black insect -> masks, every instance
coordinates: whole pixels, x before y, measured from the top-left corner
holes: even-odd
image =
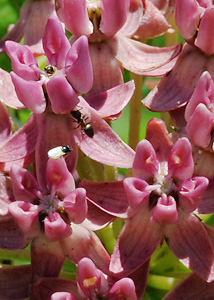
[[[71,152],[71,148],[68,144],[67,146],[62,146],[61,151],[66,154],[70,152]]]
[[[73,110],[75,111],[71,111],[71,114],[72,116],[78,124],[78,128],[80,126],[82,131],[88,136],[88,137],[93,138],[94,134],[94,130],[91,124],[90,123],[86,123],[86,119],[84,115],[78,110]]]

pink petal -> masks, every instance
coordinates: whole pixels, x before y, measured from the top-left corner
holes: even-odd
[[[189,42],[193,42],[193,40],[195,37],[197,33],[197,29],[200,23],[200,21],[203,11],[204,11],[195,0],[179,0],[181,1],[176,1],[176,9],[175,11],[176,23],[182,36],[185,40]],[[185,5],[185,10],[184,8]]]
[[[124,299],[128,298],[127,299],[137,300],[137,295],[136,295],[134,282],[129,278],[122,278],[115,283],[110,290],[108,296],[108,300],[119,300],[124,298]]]
[[[9,212],[8,211],[8,207],[11,202],[15,200],[14,198],[14,194],[13,194],[11,178],[9,176],[0,173],[0,217],[3,217],[8,216]]]
[[[31,238],[36,237],[40,228],[39,219],[39,209],[38,205],[35,205],[28,202],[22,201],[14,201],[16,202],[12,202],[9,206],[9,210],[11,214],[17,223],[20,228],[28,238]]]
[[[29,241],[27,240],[25,235],[17,225],[13,218],[8,218],[4,219],[4,218],[0,220],[0,247],[3,249],[15,250],[16,249],[22,249],[26,247]]]
[[[6,41],[5,45],[8,56],[10,57],[13,71],[20,77],[26,80],[35,80],[35,81],[39,79],[39,75],[32,66],[33,65],[38,68],[38,65],[36,59],[27,47],[18,43],[11,41]]]
[[[122,64],[124,68],[136,74],[143,75],[144,72],[153,70],[166,64],[178,55],[181,50],[181,45],[179,44],[174,46],[162,48],[150,46],[131,39],[125,37],[121,35],[118,35],[118,48],[116,57]]]
[[[48,158],[47,154],[49,150],[55,147],[60,146],[64,146],[69,145],[72,150],[65,159],[66,160],[69,171],[72,172],[76,164],[77,156],[77,148],[76,144],[73,139],[72,130],[72,122],[71,118],[67,115],[56,115],[50,112],[45,113],[37,116],[37,120],[38,130],[39,134],[37,139],[36,154],[36,158],[37,166],[36,164],[37,174],[37,179],[42,187],[46,188],[46,182],[45,175],[46,165]]]
[[[11,79],[10,73],[7,72],[2,69],[0,69],[0,75],[1,79],[0,84],[0,100],[5,104],[8,106],[16,109],[25,108],[25,107],[18,99],[15,90],[14,86]]]
[[[11,300],[9,299],[17,300],[24,299],[28,297],[29,288],[31,279],[31,268],[30,264],[25,266],[13,266],[2,268],[0,270],[0,291],[1,299],[4,300]]]
[[[35,115],[32,115],[25,124],[21,127],[13,134],[8,137],[5,141],[1,143],[0,148],[0,162],[2,162],[15,161],[27,157],[32,154],[35,149],[36,140],[37,136],[37,127],[35,121]]]
[[[5,41],[9,40],[13,41],[18,42],[20,41],[23,35],[24,25],[24,23],[19,18],[19,21],[11,28],[10,29],[6,34],[6,35],[1,38],[0,43],[0,53],[3,53],[5,50]]]
[[[194,169],[194,163],[192,155],[192,148],[190,143],[188,139],[186,138],[181,138],[176,141],[171,150],[171,151],[168,162],[168,170],[169,168],[168,174],[168,178],[172,177],[179,180],[184,180],[189,178],[192,177]]]
[[[62,219],[58,212],[56,212],[48,216],[44,219],[44,229],[46,238],[48,242],[54,242],[59,241],[68,237],[72,234],[72,230],[70,226]]]
[[[54,17],[50,17],[47,22],[43,38],[43,47],[47,56],[48,60],[51,65],[55,66],[59,69],[63,68],[65,65],[65,59],[69,50],[70,50],[71,46],[65,34],[65,32],[61,23],[58,19]]]
[[[162,233],[160,227],[157,223],[151,223],[149,220],[150,215],[149,212],[144,210],[139,213],[131,218],[127,220],[119,236],[111,258],[110,269],[111,272],[116,275],[122,277],[126,276],[130,274],[146,262],[150,257],[157,247],[161,240]]]
[[[53,294],[52,293],[50,300],[78,300],[75,296],[70,293],[66,292],[57,292]]]
[[[50,99],[51,103],[51,107],[54,113],[59,114],[66,114],[70,113],[70,111],[74,109],[74,107],[78,104],[79,100],[75,91],[73,88],[69,83],[64,75],[60,74],[56,74],[50,79],[46,85],[48,95]]]
[[[96,234],[91,231],[80,225],[73,224],[72,225],[72,235],[68,238],[62,241],[62,245],[66,255],[75,263],[78,263],[83,257],[87,257],[91,259],[100,270],[106,274],[109,274],[109,270],[108,268],[110,260],[110,257],[99,239]]]
[[[0,101],[0,143],[2,142],[10,136],[11,132],[11,123],[8,111],[4,105]]]
[[[159,163],[157,159],[156,153],[150,142],[146,140],[141,140],[138,144],[136,148],[136,152],[133,164],[133,174],[134,176],[147,181],[152,177],[157,176],[159,168]]]
[[[83,180],[80,184],[80,186],[84,187],[86,190],[86,195],[89,201],[105,212],[110,214],[114,216],[117,216],[122,218],[127,217],[128,202],[126,196],[123,186],[123,182],[122,181],[108,182],[94,182],[86,180]]]
[[[195,41],[195,45],[200,49],[207,55],[213,55],[214,53],[214,44],[212,39],[210,39],[210,35],[211,37],[214,33],[214,29],[213,31],[214,25],[214,7],[212,6],[205,10],[203,17],[202,17],[200,22],[199,29],[196,40]]]
[[[171,225],[166,227],[164,233],[168,244],[173,253],[174,253],[185,266],[191,269],[199,276],[204,280],[208,282],[212,281],[214,278],[214,269],[213,271],[214,256],[213,249],[203,224],[201,222],[196,216],[183,214],[179,211],[179,221],[175,225]]]
[[[214,184],[213,180],[210,180],[208,188],[205,191],[202,198],[198,208],[198,212],[202,214],[208,214],[214,212],[214,203],[213,198],[214,188]]]
[[[87,207],[86,196],[86,192],[84,188],[77,188],[66,196],[63,201],[63,207],[64,207],[69,218],[69,221],[77,224],[81,223],[85,220],[87,213],[88,205]]]
[[[85,0],[56,0],[56,8],[57,14],[60,20],[65,23],[65,25],[66,29],[78,37],[84,35],[88,36],[93,33],[93,26],[89,18]]]
[[[173,144],[173,143],[168,132],[166,125],[164,121],[160,119],[153,118],[148,122],[146,130],[146,138],[152,145],[156,153],[157,158],[159,162],[167,161]]]
[[[186,131],[188,135],[191,140],[195,145],[203,148],[207,148],[209,145],[213,150],[213,146],[212,144],[210,145],[210,144],[212,137],[212,132],[214,117],[213,113],[209,111],[208,107],[201,103],[195,109],[195,110],[187,123],[186,127]],[[198,120],[200,120],[200,128],[198,125]]]
[[[100,28],[101,32],[105,34],[107,36],[112,36],[117,33],[117,32],[124,24],[126,22],[128,10],[130,4],[130,0],[102,0],[101,3],[101,17]]]
[[[76,130],[75,134],[76,140],[81,150],[92,159],[104,164],[109,165],[125,168],[130,168],[132,165],[134,157],[134,152],[128,145],[123,142],[120,138],[109,126],[105,121],[101,119],[94,109],[91,108],[83,98],[80,98],[80,107],[82,107],[81,112],[85,117],[88,123],[90,123],[93,129],[94,133],[93,139],[82,132],[81,136]]]
[[[107,90],[97,95],[87,97],[86,100],[89,104],[91,106],[97,111],[102,118],[114,119],[124,108],[127,105],[131,98],[134,92],[135,87],[134,85],[134,81],[130,81],[122,84]],[[114,100],[117,99],[117,101]]]
[[[86,36],[82,36],[76,40],[72,45],[70,50],[66,58],[66,68],[65,70],[68,80],[72,86],[78,93],[83,94],[81,93],[86,93],[91,89],[93,82],[93,72],[91,60],[89,52],[88,40]]]
[[[187,44],[183,49],[172,71],[167,74],[162,79],[156,88],[147,95],[143,101],[144,105],[151,110],[156,111],[170,111],[183,106],[188,102],[191,96],[202,73],[206,70],[210,71],[211,76],[213,77],[213,71],[209,67],[213,62],[214,58],[212,56],[208,58],[201,53],[198,49]],[[195,61],[198,63],[195,66]]]
[[[115,56],[115,49],[112,50],[110,44],[106,42],[104,43],[89,43],[90,54],[92,62],[93,68],[93,77],[94,79],[92,88],[88,94],[90,97],[101,93],[107,90],[123,83],[123,76],[121,68]],[[112,47],[118,47],[116,45]]]
[[[161,223],[170,224],[176,223],[178,219],[177,204],[175,200],[172,196],[168,196],[165,194],[163,194],[160,198],[159,196],[157,203],[154,207],[151,212],[151,219],[149,219],[153,222]]]
[[[9,73],[11,74],[12,81],[15,87],[15,90],[19,100],[28,108],[34,112],[34,113],[39,114],[43,112],[46,108],[46,101],[44,93],[42,86],[42,82],[40,81],[28,81],[18,76],[13,72]],[[31,97],[28,96],[31,95]]]

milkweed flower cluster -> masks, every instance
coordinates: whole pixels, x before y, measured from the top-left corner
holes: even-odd
[[[15,26],[10,25],[8,32],[0,41],[0,53],[5,52],[11,63],[10,72],[0,68],[0,251],[0,299],[5,300],[85,300],[133,300],[151,299],[162,300],[187,299],[209,300],[214,296],[214,235],[213,222],[214,202],[214,82],[214,44],[213,40],[214,6],[212,0],[181,0],[169,1],[147,0],[26,0],[20,10],[20,16]],[[130,108],[130,119],[135,120],[135,115],[139,113],[139,104],[146,109],[157,112],[169,112],[168,122],[163,118],[152,117],[145,126],[145,134],[141,139],[137,136],[137,146],[132,149],[132,135],[136,137],[140,124],[131,127],[127,144],[113,129],[115,120],[119,119],[125,109]],[[176,33],[183,38],[184,42],[162,47],[147,44],[145,40]],[[142,88],[143,77],[158,77],[160,82],[144,97],[136,97],[136,91]],[[176,24],[175,28],[170,28],[173,17]],[[16,127],[17,115],[22,124]],[[22,112],[27,116],[24,121],[20,116]]]

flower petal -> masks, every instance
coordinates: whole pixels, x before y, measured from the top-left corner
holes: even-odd
[[[123,278],[119,280],[113,285],[108,294],[108,300],[119,300],[124,298],[124,299],[128,298],[127,299],[137,300],[137,296],[135,290],[135,285],[133,281],[129,278]]]
[[[124,68],[136,74],[143,75],[144,72],[153,70],[166,64],[178,55],[181,50],[181,45],[179,44],[174,46],[161,48],[147,45],[134,40],[132,40],[121,35],[117,35],[118,37],[118,49],[116,57],[122,64]]]
[[[165,227],[164,233],[167,242],[169,246],[172,251],[179,259],[185,266],[191,269],[199,276],[204,280],[209,282],[214,280],[214,255],[212,246],[207,233],[204,226],[201,222],[196,216],[192,215],[188,215],[183,213],[179,210],[179,220],[176,224]]]
[[[155,250],[160,242],[162,234],[160,229],[160,225],[156,223],[152,223],[149,221],[150,213],[144,210],[143,213],[141,212],[129,219],[128,219],[119,236],[111,259],[110,267],[110,271],[114,274],[121,277],[127,276],[137,269],[147,261]]]

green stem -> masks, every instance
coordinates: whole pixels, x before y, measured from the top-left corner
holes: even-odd
[[[156,275],[149,275],[148,282],[148,286],[157,289],[165,290],[169,291],[170,290],[182,280],[172,277],[168,277]]]

